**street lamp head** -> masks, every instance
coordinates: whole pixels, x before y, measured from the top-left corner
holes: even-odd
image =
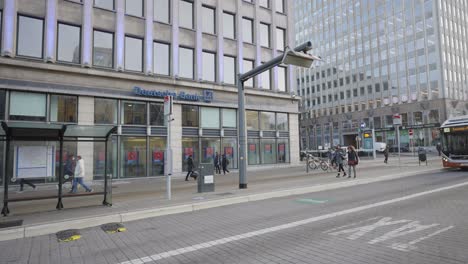
[[[300,52],[296,52],[292,50],[291,50],[287,52],[286,53],[282,61],[283,64],[298,66],[306,68],[310,68],[314,61],[319,60],[317,61],[321,61],[321,58],[316,56],[305,53]]]

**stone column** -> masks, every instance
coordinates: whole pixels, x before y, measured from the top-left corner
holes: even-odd
[[[178,18],[179,18],[178,14],[179,10],[179,1],[172,1],[171,4],[172,9],[171,13],[172,31],[172,41],[171,45],[172,51],[172,74],[176,79],[179,75],[179,23]]]
[[[46,10],[45,29],[46,27],[45,36],[45,62],[56,62],[56,49],[57,27],[57,0],[48,0],[46,3]]]
[[[2,18],[3,20],[2,26],[1,47],[1,55],[11,57],[15,57],[15,39],[17,10],[16,9],[16,0],[5,0],[4,3]]]
[[[182,173],[182,119],[182,105],[178,104],[173,104],[173,116],[174,120],[171,125],[171,144],[173,156],[173,175],[178,175]]]
[[[300,163],[300,158],[299,154],[300,150],[299,141],[299,118],[298,114],[289,114],[289,127],[290,149],[290,161],[291,165],[299,165]]]
[[[145,46],[144,44],[145,50],[145,71],[144,71],[146,75],[152,75],[153,73],[153,0],[146,0],[145,3]]]
[[[259,2],[255,0],[254,25],[254,33],[256,53],[255,59],[255,63],[254,68],[261,65],[262,63],[262,56],[261,52],[262,50],[260,42],[260,17],[259,15],[260,11]],[[256,75],[258,76],[253,77],[254,81],[254,87],[256,82],[257,85],[255,86],[259,88],[263,85],[262,84],[261,74]]]
[[[197,62],[193,65],[195,66],[194,70],[195,74],[194,79],[199,81],[203,80],[203,70],[202,55],[203,49],[202,26],[203,22],[202,11],[202,5],[201,1],[195,1],[194,4],[194,13],[198,15],[195,16],[196,21],[195,26],[196,33],[195,50],[195,62]]]
[[[124,49],[125,43],[124,45],[125,39],[125,1],[123,0],[115,0],[116,6],[116,34],[115,38],[116,46],[115,44],[116,50],[115,49],[116,57],[116,70],[119,71],[123,71],[124,69]]]
[[[83,41],[82,46],[82,67],[91,67],[92,63],[93,37],[93,0],[83,0],[83,14],[82,21],[83,19],[82,33],[82,37]]]
[[[94,142],[79,142],[78,140],[77,147],[77,153],[74,155],[81,155],[85,163],[85,179],[84,177],[85,182],[93,181],[94,153]],[[80,96],[78,102],[78,125],[94,125],[94,97]]]
[[[217,58],[218,78],[218,82],[222,84],[224,83],[224,47],[223,26],[223,7],[222,2],[224,1],[218,1],[217,3],[216,14],[215,21],[216,19],[217,41]]]

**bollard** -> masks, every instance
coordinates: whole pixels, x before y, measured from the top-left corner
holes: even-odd
[[[309,156],[307,153],[306,164],[306,172],[309,173]]]

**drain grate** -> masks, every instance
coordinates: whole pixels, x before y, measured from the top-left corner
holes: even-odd
[[[59,241],[63,242],[67,242],[77,240],[81,238],[81,235],[77,229],[69,229],[71,230],[66,230],[56,233],[56,235]]]
[[[101,224],[101,228],[107,233],[111,233],[122,232],[126,231],[126,229],[122,224],[118,223],[110,223],[102,225]]]
[[[224,192],[226,193],[221,193],[215,194],[219,196],[223,196],[234,195],[234,193],[228,192]]]
[[[0,222],[0,229],[4,228],[8,228],[17,226],[21,226],[23,224],[23,220],[13,220],[9,221],[6,221]]]

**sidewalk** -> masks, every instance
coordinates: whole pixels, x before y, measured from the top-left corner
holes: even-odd
[[[238,173],[234,172],[226,175],[215,175],[215,192],[207,193],[197,193],[197,186],[195,180],[185,181],[183,177],[173,177],[172,182],[172,200],[166,200],[165,177],[146,179],[132,179],[113,182],[113,187],[112,207],[101,206],[103,196],[90,196],[67,198],[63,201],[65,209],[60,211],[55,210],[56,200],[44,200],[10,203],[10,216],[0,218],[0,223],[15,220],[23,220],[23,226],[0,229],[0,240],[6,240],[54,233],[63,229],[92,227],[111,222],[124,222],[167,214],[193,211],[211,207],[311,192],[345,187],[354,185],[398,178],[441,169],[440,157],[429,156],[429,165],[419,166],[417,158],[411,157],[402,157],[399,167],[397,157],[390,156],[389,163],[385,165],[380,158],[376,160],[368,160],[362,159],[358,167],[358,179],[335,178],[336,172],[324,172],[319,169],[310,171],[308,175],[305,171],[305,162],[301,167],[278,168],[271,170],[258,170],[248,173],[248,189],[238,190]],[[97,188],[100,183],[96,183],[92,186]]]

